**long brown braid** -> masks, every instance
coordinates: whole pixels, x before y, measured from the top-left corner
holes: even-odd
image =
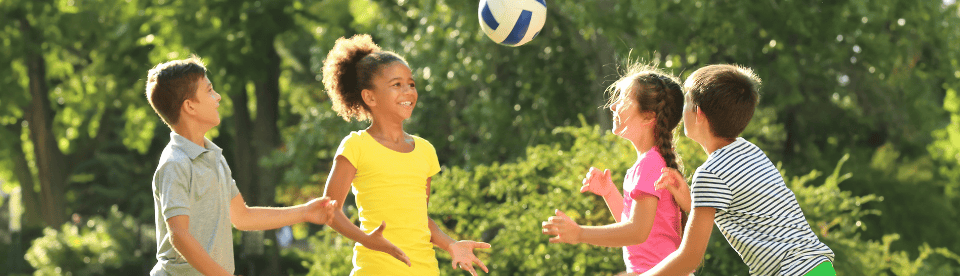
[[[684,96],[680,83],[676,77],[661,71],[653,66],[636,63],[628,67],[626,75],[609,87],[608,92],[612,94],[608,101],[608,105],[614,105],[621,97],[634,97],[637,101],[640,112],[652,112],[656,113],[656,119],[654,132],[655,136],[655,145],[668,167],[675,169],[683,173],[682,159],[676,154],[674,139],[674,131],[682,118]],[[681,213],[681,227],[680,232],[682,236],[687,220],[687,214]]]

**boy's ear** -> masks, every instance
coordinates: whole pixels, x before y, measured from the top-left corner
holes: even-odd
[[[369,107],[377,106],[376,105],[376,101],[374,95],[374,91],[367,89],[363,89],[361,92],[361,96],[365,104]]]
[[[701,124],[706,123],[710,124],[709,123],[709,120],[708,122],[707,118],[701,109],[697,106],[695,107],[696,117],[697,122]]]
[[[181,106],[181,111],[184,113],[188,114],[192,114],[196,113],[196,108],[195,104],[197,104],[189,98],[185,100],[184,101]]]

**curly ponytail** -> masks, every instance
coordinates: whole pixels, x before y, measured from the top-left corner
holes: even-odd
[[[394,62],[401,62],[407,66],[405,59],[395,53],[388,51],[383,51],[378,45],[374,43],[370,35],[364,34],[358,34],[348,39],[343,37],[337,39],[334,47],[329,52],[324,62],[322,72],[325,89],[333,104],[333,108],[339,116],[348,121],[355,119],[362,121],[370,119],[369,106],[362,100],[361,90],[373,88],[371,81],[380,71],[384,67]]]

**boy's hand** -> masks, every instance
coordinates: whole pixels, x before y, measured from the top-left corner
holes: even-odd
[[[381,222],[383,223],[367,236],[361,244],[368,249],[379,251],[386,253],[403,262],[408,265],[408,267],[412,266],[410,260],[403,251],[384,238],[382,233],[385,229],[387,223]]]
[[[580,190],[581,194],[588,191],[597,195],[604,196],[618,192],[617,189],[612,182],[610,172],[608,169],[602,172],[598,169],[592,166],[583,181],[583,185]]]
[[[666,189],[671,193],[678,204],[685,213],[689,213],[691,204],[691,193],[688,185],[680,172],[672,168],[663,168],[661,176],[654,185],[656,190]]]
[[[572,244],[577,244],[579,241],[581,230],[580,226],[572,219],[559,210],[555,210],[556,216],[552,216],[546,222],[542,222],[542,233],[548,235],[553,235],[557,237],[549,238],[550,243],[558,243],[560,242]]]
[[[483,248],[489,248],[492,246],[487,243],[465,240],[459,241],[450,244],[448,252],[450,253],[452,260],[452,265],[454,269],[463,269],[469,272],[474,276],[478,276],[473,266],[475,264],[482,268],[484,272],[489,272],[484,263],[475,256],[473,252],[474,249]]]
[[[306,204],[306,209],[304,212],[304,221],[305,221],[320,225],[327,224],[332,220],[336,206],[336,201],[332,200],[328,197],[323,197],[321,198],[317,198],[312,200]]]

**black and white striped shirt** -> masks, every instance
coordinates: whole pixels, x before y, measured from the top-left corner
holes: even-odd
[[[824,261],[833,261],[834,257],[832,250],[820,241],[807,222],[793,192],[787,188],[779,171],[758,146],[738,137],[735,142],[713,152],[694,174],[691,186],[693,207],[711,207],[716,209],[715,223],[732,247],[736,250],[748,267],[751,275],[803,275]]]

